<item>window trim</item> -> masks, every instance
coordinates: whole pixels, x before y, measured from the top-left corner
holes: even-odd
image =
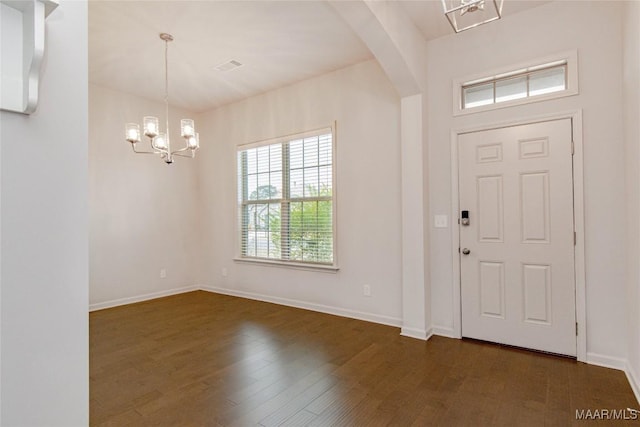
[[[570,50],[539,58],[522,63],[516,64],[485,72],[454,79],[453,84],[453,117],[476,113],[555,99],[579,94],[578,75],[578,55],[577,50]],[[478,84],[487,83],[505,78],[512,78],[547,68],[562,63],[566,65],[566,90],[539,95],[529,96],[508,101],[467,108],[463,108],[463,88]]]
[[[337,203],[337,126],[335,120],[329,125],[315,127],[311,130],[290,133],[286,135],[237,145],[234,153],[235,173],[235,188],[234,193],[235,201],[234,205],[236,229],[235,242],[235,253],[234,262],[267,266],[272,267],[283,267],[292,269],[313,271],[334,272],[339,271],[338,260],[338,250]],[[332,226],[333,248],[333,263],[322,263],[306,262],[298,260],[288,260],[243,256],[242,251],[242,227],[241,210],[242,202],[237,195],[241,184],[240,179],[241,174],[238,168],[238,153],[249,149],[276,144],[288,143],[294,140],[322,134],[324,132],[331,132],[332,156],[331,160],[332,192]]]
[[[284,267],[297,270],[320,271],[330,273],[335,273],[340,269],[337,264],[331,265],[332,264],[312,263],[307,263],[296,261],[285,261],[274,259],[247,257],[243,257],[240,255],[233,258],[233,260],[238,263],[242,263],[260,265],[271,267]],[[334,249],[334,261],[335,259],[335,247]]]

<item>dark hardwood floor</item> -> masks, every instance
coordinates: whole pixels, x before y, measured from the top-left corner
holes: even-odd
[[[198,291],[90,313],[90,418],[92,426],[334,426],[433,426],[504,426],[627,425],[640,426],[640,421],[575,421],[576,410],[640,408],[623,372],[579,363],[572,360],[483,343],[435,337],[426,342],[400,336],[396,328],[287,307]]]

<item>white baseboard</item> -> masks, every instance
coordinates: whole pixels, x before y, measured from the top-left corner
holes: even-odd
[[[200,286],[185,286],[187,287],[176,288],[142,295],[124,298],[91,304],[89,306],[89,312],[125,305],[145,301],[164,297],[188,292],[200,290]]]
[[[403,336],[422,340],[427,341],[433,334],[431,329],[426,330],[422,329],[414,328],[402,327],[400,335]]]
[[[602,355],[595,353],[587,352],[587,356],[586,363],[603,367],[624,371],[638,403],[640,404],[640,378],[629,363],[627,359]]]
[[[620,370],[625,371],[627,364],[627,360],[623,358],[614,357],[590,352],[587,352],[586,363],[598,366]]]
[[[361,312],[353,310],[330,306],[290,299],[270,296],[249,292],[203,285],[198,287],[198,289],[215,293],[261,301],[319,312],[376,323],[397,327],[401,327],[402,319],[369,313]]]
[[[434,326],[432,327],[433,335],[441,336],[456,339],[460,339],[461,337],[455,334],[453,328],[440,326]]]
[[[625,372],[632,389],[640,406],[640,377],[636,371],[633,368],[629,362],[627,362]]]

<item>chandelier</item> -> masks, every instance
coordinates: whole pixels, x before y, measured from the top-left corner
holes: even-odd
[[[178,149],[172,150],[171,145],[169,127],[168,77],[168,43],[173,40],[173,35],[166,33],[162,33],[158,36],[165,42],[165,91],[164,95],[165,109],[165,132],[160,132],[159,121],[157,117],[147,116],[143,118],[143,127],[144,135],[149,138],[151,151],[142,150],[138,149],[137,145],[141,140],[141,132],[139,124],[135,123],[127,123],[125,129],[125,139],[131,143],[132,148],[135,153],[146,154],[158,154],[168,164],[173,163],[173,157],[178,156],[195,158],[195,152],[199,147],[199,134],[195,132],[194,120],[190,119],[181,119],[181,135],[184,140],[184,146]]]
[[[456,33],[502,18],[502,10],[503,0],[442,0],[445,15]]]

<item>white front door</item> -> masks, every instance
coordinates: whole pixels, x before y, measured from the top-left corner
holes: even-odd
[[[469,225],[460,224],[462,327],[462,336],[567,355],[576,356],[575,280],[574,275],[574,233],[571,119],[558,120],[459,135],[459,204],[461,211],[468,211]]]

